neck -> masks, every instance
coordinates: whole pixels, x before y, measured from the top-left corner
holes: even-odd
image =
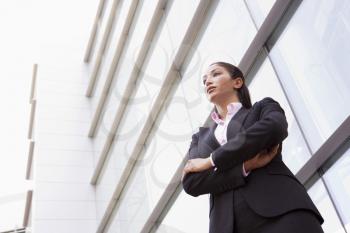
[[[218,113],[223,120],[226,116],[227,112],[227,105],[233,102],[239,102],[239,100],[237,96],[232,96],[231,98],[227,98],[220,102],[221,103],[216,103],[215,105],[218,112]]]

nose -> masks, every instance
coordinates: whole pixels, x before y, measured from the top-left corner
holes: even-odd
[[[204,84],[205,86],[206,87],[207,87],[213,83],[212,80],[211,76],[209,74],[206,79]]]

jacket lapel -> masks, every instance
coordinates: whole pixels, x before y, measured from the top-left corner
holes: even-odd
[[[245,120],[249,112],[249,109],[242,107],[235,115],[230,121],[228,125],[227,132],[227,140],[228,140],[234,137],[242,128]]]
[[[199,153],[203,154],[204,155],[208,155],[213,151],[220,146],[215,137],[214,132],[217,124],[211,121],[209,127],[200,127],[199,130]]]
[[[200,127],[199,130],[199,153],[203,156],[207,156],[213,151],[219,147],[220,145],[216,138],[214,133],[217,126],[217,124],[213,121],[211,121],[209,127]],[[243,107],[242,107],[235,115],[230,121],[228,126],[227,133],[227,138],[228,140],[236,135],[241,129],[248,114],[249,110]]]

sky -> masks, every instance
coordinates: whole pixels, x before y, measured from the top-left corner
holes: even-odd
[[[23,214],[25,199],[25,192],[31,187],[31,183],[25,180],[25,175],[29,144],[27,137],[29,121],[30,108],[29,97],[33,63],[36,62],[38,44],[36,39],[35,16],[35,2],[31,0],[24,1],[14,0],[10,1],[0,1],[0,28],[1,32],[0,41],[0,102],[1,109],[0,120],[0,142],[1,147],[0,164],[0,230],[5,230],[11,227],[19,226],[23,220]]]
[[[68,33],[64,30],[72,23],[72,16],[76,27],[85,19],[85,25],[87,18],[75,19],[80,15],[76,13],[83,7],[94,10],[94,12],[83,12],[90,17],[91,25],[99,0],[85,0],[86,6],[82,6],[82,1],[63,0],[59,1],[35,0],[0,0],[0,104],[1,108],[0,121],[0,142],[1,147],[0,164],[0,231],[10,229],[22,225],[26,191],[32,188],[33,184],[25,179],[26,166],[29,147],[28,131],[30,112],[30,106],[29,99],[33,67],[34,63],[39,63],[38,72],[40,76],[40,65],[46,62],[50,64],[63,46],[69,46],[72,40],[79,37],[73,32]],[[81,42],[86,44],[86,40]]]

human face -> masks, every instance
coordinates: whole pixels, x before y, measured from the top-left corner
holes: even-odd
[[[209,101],[215,104],[225,103],[227,100],[235,97],[236,93],[234,89],[238,87],[236,79],[232,79],[228,72],[225,68],[215,64],[208,67],[206,73],[203,77],[203,81],[205,88],[206,95]]]

